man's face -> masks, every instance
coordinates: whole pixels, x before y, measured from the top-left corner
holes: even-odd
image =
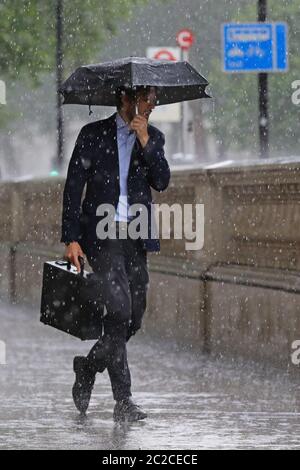
[[[157,99],[155,89],[154,87],[151,87],[150,91],[144,92],[142,91],[138,93],[137,98],[137,106],[138,114],[145,116],[148,120],[151,113],[155,107]]]
[[[136,104],[137,106],[137,111],[139,115],[143,115],[148,120],[150,115],[152,111],[155,107],[157,98],[156,95],[155,87],[151,87],[151,89],[146,91],[141,90],[137,94],[136,100],[130,100],[126,95],[123,99],[124,109],[128,114],[131,120],[133,119],[136,114]]]

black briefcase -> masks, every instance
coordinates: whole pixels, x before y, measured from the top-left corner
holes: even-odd
[[[92,340],[100,338],[102,334],[104,307],[100,299],[100,284],[96,274],[86,272],[82,263],[81,267],[81,272],[78,274],[76,268],[67,261],[51,261],[44,263],[42,295],[41,302],[41,322],[65,332],[82,340]]]

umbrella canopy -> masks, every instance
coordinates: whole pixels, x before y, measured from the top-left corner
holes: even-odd
[[[162,105],[189,100],[193,100],[201,98],[210,98],[205,91],[208,81],[202,76],[187,62],[159,60],[135,57],[130,57],[100,64],[84,65],[76,69],[74,73],[65,81],[59,91],[63,96],[64,100],[63,104],[78,104],[95,105],[116,106],[116,91],[120,88],[134,88],[140,86],[156,86],[157,105]]]

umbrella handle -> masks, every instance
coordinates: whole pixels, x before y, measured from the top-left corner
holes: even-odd
[[[135,104],[135,115],[138,115],[138,107],[136,101]],[[137,136],[136,131],[133,131],[136,136]]]

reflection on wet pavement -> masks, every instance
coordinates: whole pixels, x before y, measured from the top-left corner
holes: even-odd
[[[72,361],[74,355],[87,353],[92,343],[85,343],[41,324],[37,310],[22,309],[0,305],[0,340],[6,341],[7,365],[0,365],[0,449],[175,449],[300,448],[300,402],[299,383],[279,370],[214,359],[194,352],[176,350],[175,345],[163,344],[140,333],[129,342],[129,362],[131,366],[134,399],[150,414],[147,421],[121,426],[115,425],[112,420],[113,401],[107,372],[98,376],[88,415],[84,418],[79,416],[72,402],[71,389],[73,382]]]

